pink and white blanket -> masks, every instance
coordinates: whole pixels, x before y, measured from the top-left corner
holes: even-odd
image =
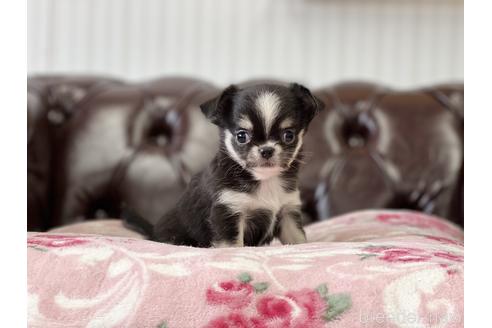
[[[309,243],[295,246],[282,246],[277,243],[267,247],[204,249],[169,245],[136,239],[93,235],[28,233],[28,327],[152,327],[183,328],[190,327],[237,328],[298,327],[308,328],[325,327],[463,327],[463,231],[442,219],[414,212],[396,211],[364,211],[345,215],[306,227]]]

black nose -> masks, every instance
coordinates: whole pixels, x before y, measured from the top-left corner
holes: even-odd
[[[262,157],[266,159],[267,159],[271,158],[273,154],[275,149],[272,147],[264,146],[266,147],[263,147],[259,148],[259,151]]]

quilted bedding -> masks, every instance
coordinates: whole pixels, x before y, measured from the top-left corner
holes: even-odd
[[[276,243],[266,247],[204,249],[163,244],[131,238],[76,234],[28,233],[28,327],[165,327],[169,328],[204,327],[222,328],[231,327],[269,328],[274,327],[403,327],[463,327],[463,267],[464,255],[462,230],[442,219],[415,212],[385,211],[354,212],[306,227],[309,244],[283,246]]]

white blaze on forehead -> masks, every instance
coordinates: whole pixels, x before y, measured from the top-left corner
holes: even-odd
[[[252,130],[253,129],[253,125],[251,121],[248,117],[242,116],[239,121],[238,124],[238,125],[240,128],[248,130]]]
[[[245,161],[240,158],[238,154],[235,150],[233,146],[231,141],[233,136],[231,132],[229,130],[225,130],[225,143],[226,149],[229,154],[237,163],[243,167],[247,166],[246,165]]]
[[[265,92],[260,94],[256,100],[256,107],[261,116],[263,120],[266,132],[268,134],[278,114],[280,107],[280,100],[279,96],[274,93],[270,92]]]

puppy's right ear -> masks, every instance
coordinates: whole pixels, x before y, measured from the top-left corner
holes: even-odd
[[[202,113],[206,116],[208,120],[222,128],[230,113],[233,102],[233,98],[236,93],[239,89],[234,85],[229,85],[221,94],[221,95],[204,103],[200,106]]]

